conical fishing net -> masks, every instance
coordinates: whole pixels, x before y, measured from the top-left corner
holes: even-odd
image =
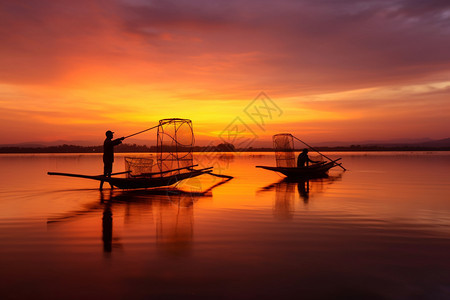
[[[294,142],[292,134],[277,134],[273,136],[273,142],[275,153],[277,167],[296,167],[296,160],[294,150]]]
[[[130,178],[148,176],[148,174],[152,172],[153,162],[154,161],[151,155],[148,157],[124,157],[125,163],[125,168],[128,173],[127,172],[127,177]]]
[[[189,167],[193,165],[193,157],[192,152],[194,144],[194,138],[191,120],[185,119],[164,119],[159,121],[157,140],[157,160],[158,166],[161,172],[165,172],[169,170],[175,170],[175,171],[164,173],[164,176],[174,175],[190,171],[185,167]]]

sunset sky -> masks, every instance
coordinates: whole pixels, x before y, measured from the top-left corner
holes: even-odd
[[[199,144],[216,139],[237,117],[262,141],[269,141],[272,134],[286,131],[310,142],[414,138],[450,138],[450,0],[384,0],[350,1],[321,0],[309,1],[279,0],[220,1],[204,0],[153,1],[149,0],[0,0],[0,126],[0,144],[56,140],[101,142],[107,129],[115,130],[117,136],[127,135],[155,125],[159,119],[175,117],[192,119]],[[258,127],[246,113],[246,109],[262,91],[279,110]],[[140,139],[154,140],[154,132],[141,135]]]

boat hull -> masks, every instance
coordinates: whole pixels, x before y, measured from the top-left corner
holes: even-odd
[[[135,178],[123,178],[115,177],[95,176],[76,174],[64,173],[48,172],[49,175],[55,175],[90,179],[99,181],[103,181],[109,183],[113,186],[122,189],[137,189],[150,188],[170,186],[182,180],[195,177],[207,173],[211,173],[211,170],[196,170],[189,172],[168,176],[147,177]]]
[[[114,186],[121,189],[131,189],[150,188],[159,187],[170,186],[182,180],[198,176],[206,172],[198,171],[200,172],[191,172],[185,173],[169,176],[164,177],[144,178],[105,178],[104,181],[109,183]]]
[[[280,173],[290,178],[303,177],[313,178],[316,177],[326,177],[328,172],[332,167],[336,166],[336,162],[327,162],[329,163],[317,164],[304,167],[280,167],[260,166],[256,166],[256,167]]]

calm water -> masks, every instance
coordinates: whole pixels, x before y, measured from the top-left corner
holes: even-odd
[[[233,180],[218,186],[203,197],[165,192],[156,195],[143,191],[97,190],[98,182],[81,179],[45,175],[48,170],[96,175],[102,171],[101,156],[94,155],[0,155],[0,299],[271,299],[446,299],[450,298],[450,152],[428,153],[329,153],[332,158],[343,157],[342,162],[349,171],[331,170],[329,178],[304,182],[287,182],[275,173],[253,167],[257,165],[274,165],[273,155],[256,153],[222,157],[197,156],[202,164],[216,166],[215,171],[235,176]],[[202,191],[220,182],[219,178],[206,175],[180,184],[178,188],[188,191]],[[116,155],[115,172],[124,168],[122,155]]]

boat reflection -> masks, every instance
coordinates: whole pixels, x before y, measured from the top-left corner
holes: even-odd
[[[154,214],[156,229],[156,246],[164,253],[177,256],[186,254],[191,251],[192,246],[194,227],[194,202],[198,200],[198,197],[185,197],[181,195],[176,196],[172,194],[170,201],[157,203],[160,205],[154,206]]]
[[[298,193],[298,197],[303,203],[306,208],[310,201],[311,197],[317,194],[323,193],[328,185],[341,179],[342,174],[335,176],[329,176],[318,178],[284,178],[277,182],[264,187],[259,190],[259,192],[275,191],[275,199],[273,208],[274,218],[285,220],[294,218],[296,196],[296,189]]]
[[[295,184],[290,184],[282,180],[275,184],[275,200],[273,209],[274,217],[278,219],[292,219],[294,215],[293,213],[295,210]]]
[[[106,256],[110,255],[114,248],[122,248],[120,238],[114,235],[114,219],[123,220],[123,224],[116,224],[116,229],[121,226],[129,226],[146,224],[148,217],[155,227],[154,237],[156,246],[166,254],[179,255],[188,253],[192,245],[194,226],[194,205],[199,199],[212,197],[212,190],[216,187],[230,181],[233,177],[210,174],[222,179],[205,189],[197,177],[185,180],[171,188],[163,188],[132,190],[112,190],[100,191],[99,201],[89,204],[82,209],[47,219],[48,226],[91,214],[103,209],[102,218],[102,234],[103,250]],[[144,217],[144,223],[139,217]]]
[[[135,207],[139,210],[145,208],[146,214],[151,216],[155,226],[155,244],[163,253],[177,256],[187,254],[190,250],[192,245],[194,226],[194,204],[202,195],[195,192],[186,192],[174,189],[170,190],[164,188],[163,190],[145,191],[122,191],[117,193],[112,192],[108,195],[101,193],[100,200],[104,207],[102,221],[102,234],[103,248],[105,253],[111,252],[113,248],[113,216],[111,210],[111,206],[126,205],[124,220],[127,224],[131,222],[130,218],[139,214],[139,211],[131,212]]]
[[[114,250],[123,248],[120,235],[122,226],[139,226],[148,222],[153,223],[154,233],[150,232],[150,239],[154,239],[157,249],[161,250],[163,254],[179,256],[188,254],[192,247],[194,231],[194,204],[201,198],[212,197],[211,193],[188,192],[177,189],[159,189],[154,190],[135,190],[131,191],[115,190],[100,191],[99,202],[90,205],[81,210],[68,213],[57,217],[49,218],[47,222],[48,226],[56,226],[56,224],[63,224],[67,221],[101,211],[102,230],[101,235],[105,257],[109,257]],[[113,224],[116,219],[120,223]],[[114,229],[119,230],[115,234]]]

